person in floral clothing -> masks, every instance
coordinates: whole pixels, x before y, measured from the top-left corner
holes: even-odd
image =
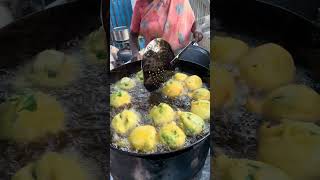
[[[151,41],[156,38],[161,38],[167,41],[171,46],[174,51],[178,50],[186,46],[190,41],[192,37],[197,41],[201,41],[203,37],[201,32],[196,31],[195,15],[188,0],[137,0],[134,7],[130,30],[130,46],[134,57],[137,57],[138,60],[142,59],[141,55],[138,50],[138,36],[140,35],[144,37],[147,45]]]

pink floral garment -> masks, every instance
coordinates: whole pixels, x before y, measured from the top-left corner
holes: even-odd
[[[169,42],[173,50],[176,50],[184,47],[190,42],[191,34],[192,27],[195,20],[195,16],[188,0],[154,0],[150,3],[146,0],[137,0],[134,8],[131,25],[131,31],[137,33],[141,35],[145,38],[147,43],[156,38],[162,38],[168,42]]]

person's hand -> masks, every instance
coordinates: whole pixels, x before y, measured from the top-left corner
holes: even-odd
[[[135,52],[137,53],[134,53],[132,60],[134,61],[138,61],[143,59],[143,57],[139,52]]]
[[[193,34],[193,36],[196,41],[196,42],[200,42],[203,38],[203,34],[202,33],[198,31],[194,31]]]

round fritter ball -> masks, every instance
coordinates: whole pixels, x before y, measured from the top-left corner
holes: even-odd
[[[259,134],[258,159],[262,161],[270,164],[280,168],[295,180],[312,180],[316,177],[320,177],[319,167],[320,165],[320,127],[312,123],[308,122],[303,122],[288,120],[284,120],[282,124],[276,125],[270,125],[270,123],[264,123],[260,129]]]
[[[232,105],[233,105],[235,97],[235,91],[236,87],[234,78],[230,72],[225,69],[221,67],[215,66],[211,66],[210,72],[211,74],[211,84],[213,88],[212,87],[213,94],[212,92],[213,98],[213,107],[216,109],[220,109],[224,107],[228,107]]]
[[[197,115],[203,119],[205,120],[209,120],[210,118],[210,102],[206,100],[199,100],[197,101],[193,101],[191,104],[191,112]]]
[[[51,49],[49,50],[45,50],[36,55],[35,62],[34,60],[33,66],[33,70],[37,72],[45,69],[48,68],[52,70],[58,70],[65,59],[65,54],[62,52],[55,50]]]
[[[167,81],[162,89],[162,93],[167,96],[173,98],[179,96],[181,96],[184,90],[184,86],[183,86],[182,82],[174,80],[170,80],[168,81]]]
[[[194,136],[199,134],[203,131],[204,127],[205,124],[203,119],[197,115],[193,113],[189,112],[180,112],[179,115],[179,123],[180,127],[184,130],[185,134],[189,136]]]
[[[249,53],[240,60],[240,72],[241,78],[243,78],[250,87],[256,90],[261,91],[268,91],[286,84],[290,83],[294,79],[295,71],[295,67],[293,59],[289,52],[280,46],[272,43],[268,43],[257,47],[249,52]]]
[[[102,64],[106,63],[108,58],[109,58],[109,54],[108,52],[109,48],[107,48],[107,43],[105,42],[106,36],[106,34],[102,26],[99,29],[89,34],[85,41],[84,46],[84,48],[88,57],[89,62],[93,64]]]
[[[122,90],[118,90],[120,91],[117,91],[111,94],[110,101],[111,106],[117,108],[119,108],[120,107],[131,103],[131,97],[128,93],[128,92]]]
[[[275,180],[290,180],[291,178],[284,172],[280,169],[267,164],[262,162],[250,160],[248,159],[233,159],[229,158],[224,155],[219,155],[215,160],[213,164],[214,164],[214,169],[219,180]]]
[[[35,58],[34,62],[26,67],[22,73],[22,77],[18,77],[15,83],[15,86],[20,87],[25,87],[29,81],[32,85],[48,87],[62,87],[68,85],[78,77],[80,72],[80,65],[74,58],[59,51],[53,50],[46,50],[39,53]]]
[[[118,87],[124,90],[129,90],[135,87],[136,84],[134,80],[128,77],[123,77],[117,84]]]
[[[156,126],[159,126],[170,122],[174,120],[175,118],[176,113],[174,111],[168,104],[164,103],[160,103],[158,106],[154,106],[150,111],[149,116],[153,121]]]
[[[160,141],[167,146],[172,149],[177,149],[183,147],[185,143],[186,137],[186,136],[182,129],[175,124],[177,123],[172,122],[161,127],[160,131],[159,132]]]
[[[201,88],[197,89],[190,93],[189,94],[190,97],[195,100],[210,100],[210,91],[208,89],[204,88]]]
[[[183,73],[176,73],[173,78],[174,80],[181,81],[185,81],[188,77],[189,76]]]
[[[215,36],[212,41],[212,48],[211,52],[215,52],[213,54],[213,60],[218,63],[223,64],[234,64],[238,63],[239,59],[248,52],[249,48],[247,44],[244,42],[240,40],[229,37],[223,37]]]
[[[74,179],[81,180],[88,180],[93,178],[86,169],[80,164],[80,160],[75,155],[71,154],[63,154],[52,152],[47,152],[37,161],[31,163],[17,172],[13,177],[12,180],[25,180],[31,178],[30,180],[38,179],[40,180],[45,179],[66,180]]]
[[[11,139],[21,143],[36,141],[40,139],[45,137],[50,134],[56,134],[63,130],[64,130],[65,114],[63,108],[59,102],[55,98],[40,92],[29,92],[21,95],[11,97],[8,101],[1,105],[0,110],[0,137],[7,139]]]
[[[312,89],[304,85],[299,85],[293,84],[278,88],[271,92],[263,103],[262,108],[263,115],[271,119],[279,120],[283,118],[286,119],[296,120],[303,121],[310,121],[314,122],[320,120],[320,95]]]
[[[188,89],[192,91],[193,90],[194,90],[198,89],[202,87],[202,81],[200,77],[196,75],[191,75],[193,76],[189,76],[185,81],[185,83]]]
[[[137,126],[137,125],[140,120],[140,116],[135,111],[125,109],[127,110],[124,110],[120,113],[118,114],[112,119],[111,126],[115,131],[117,133],[121,135],[124,135],[128,133],[128,131],[132,129]]]
[[[154,127],[150,125],[143,125],[145,126],[140,126],[135,128],[130,134],[129,139],[130,143],[134,149],[139,151],[146,152],[152,152],[156,150],[157,140],[157,133],[155,127]]]
[[[136,79],[137,79],[141,82],[145,81],[144,80],[144,75],[142,70],[140,71],[136,74]]]

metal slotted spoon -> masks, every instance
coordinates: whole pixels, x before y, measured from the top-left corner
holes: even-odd
[[[159,38],[153,40],[146,46],[145,51],[142,62],[142,68],[144,76],[144,84],[145,88],[149,91],[153,91],[160,88],[161,84],[167,81],[173,74],[174,68],[180,55],[191,45],[194,44],[194,41],[191,42],[175,56],[173,51],[169,43],[164,40]]]

